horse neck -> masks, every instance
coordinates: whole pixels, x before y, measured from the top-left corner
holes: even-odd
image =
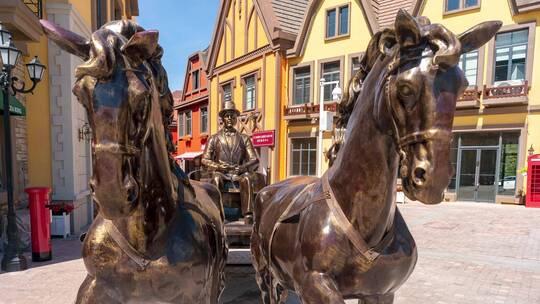
[[[328,171],[329,182],[338,202],[352,224],[357,230],[370,244],[374,245],[383,237],[387,227],[393,220],[395,209],[394,199],[395,193],[398,159],[393,139],[381,131],[373,117],[375,102],[375,94],[371,92],[363,92],[360,97],[348,123],[346,140],[334,164]],[[365,81],[364,87],[369,87],[369,80]]]
[[[148,126],[148,136],[137,165],[138,172],[134,175],[139,177],[137,181],[140,187],[137,205],[130,217],[118,220],[115,224],[135,249],[142,253],[150,254],[162,247],[166,230],[176,211],[178,183],[171,169],[171,162],[167,149],[159,100],[156,99],[157,93],[153,95]]]

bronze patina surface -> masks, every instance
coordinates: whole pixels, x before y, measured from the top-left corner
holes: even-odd
[[[208,171],[212,172],[212,181],[222,192],[226,183],[239,183],[242,215],[247,218],[249,222],[252,217],[253,209],[252,204],[253,193],[259,190],[264,184],[264,177],[257,173],[259,162],[257,154],[252,144],[250,136],[244,134],[240,134],[235,128],[239,114],[233,102],[227,101],[219,114],[223,122],[223,128],[215,134],[210,137],[205,148],[202,159],[202,163]]]
[[[404,11],[400,11],[397,16],[394,29],[387,29],[374,35],[369,45],[363,67],[366,77],[348,119],[346,138],[333,165],[321,179],[310,177],[296,177],[265,187],[256,198],[251,249],[263,303],[275,303],[284,299],[286,289],[296,290],[303,303],[344,303],[344,299],[360,299],[367,303],[392,303],[395,291],[403,284],[413,271],[417,258],[416,244],[395,204],[396,179],[399,171],[407,197],[428,204],[439,203],[452,175],[449,159],[452,127],[456,101],[467,85],[463,72],[456,66],[460,55],[478,48],[492,38],[501,26],[501,22],[488,22],[480,24],[458,37],[439,24],[431,24],[427,18],[414,18]]]
[[[223,214],[219,192],[210,183],[190,182],[168,153],[168,125],[172,108],[171,94],[167,86],[167,75],[161,63],[162,50],[158,43],[158,31],[146,31],[133,22],[124,20],[108,23],[92,34],[91,40],[87,40],[48,21],[41,21],[46,34],[63,49],[87,61],[77,68],[73,92],[86,110],[92,133],[93,175],[91,179],[92,196],[99,207],[99,214],[93,223],[84,241],[83,256],[88,274],[79,290],[76,303],[217,303],[224,283],[224,268],[227,252],[224,233]]]

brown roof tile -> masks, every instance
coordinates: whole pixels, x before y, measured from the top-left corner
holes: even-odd
[[[379,25],[379,29],[383,29],[388,27],[392,27],[396,16],[399,9],[404,9],[411,13],[413,12],[414,5],[416,4],[416,0],[371,0],[374,11]]]
[[[272,8],[278,24],[277,24],[279,28],[286,32],[294,34],[298,33],[303,20],[308,8],[309,4],[309,0],[272,0]]]

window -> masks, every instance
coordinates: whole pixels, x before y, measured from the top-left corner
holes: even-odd
[[[316,138],[294,138],[296,139],[291,139],[292,153],[291,165],[290,170],[290,175],[303,175],[312,176],[316,175],[316,163],[317,159],[316,155],[317,151],[316,144]]]
[[[310,101],[311,72],[309,66],[303,67],[294,69],[293,98],[293,104],[295,105],[309,103]]]
[[[199,88],[200,84],[199,74],[199,70],[196,70],[192,72],[192,90],[197,90]]]
[[[349,6],[345,6],[340,8],[339,9],[339,22],[338,33],[341,37],[341,35],[345,35],[349,33]]]
[[[459,66],[463,71],[467,80],[468,80],[470,86],[476,86],[477,84],[478,61],[478,51],[474,51],[461,55],[460,59]]]
[[[354,56],[356,57],[352,57],[351,64],[351,78],[359,71],[361,67],[360,62],[360,57],[358,56]]]
[[[520,136],[519,132],[504,132],[502,135],[500,153],[499,176],[498,195],[514,195],[516,187],[516,178],[518,163],[519,137]]]
[[[207,133],[208,131],[208,108],[206,107],[202,107],[200,110],[200,115],[201,123],[200,132],[203,133]]]
[[[345,36],[349,34],[350,17],[349,15],[350,9],[349,4],[335,8],[329,9],[326,12],[326,38],[331,38],[336,37]]]
[[[185,135],[192,135],[192,112],[190,111],[186,112],[185,113]]]
[[[183,113],[179,113],[178,116],[178,133],[180,138],[184,136],[185,136],[185,126],[184,115]]]
[[[222,85],[222,106],[227,102],[232,101],[232,85],[231,83],[227,83],[227,84]]]
[[[446,12],[449,12],[461,10],[469,8],[474,8],[479,6],[479,1],[481,0],[446,0],[445,9]]]
[[[494,81],[521,80],[525,79],[526,75],[525,73],[526,68],[528,36],[528,29],[525,29],[516,31],[497,34],[495,41],[495,62]]]
[[[458,147],[459,141],[459,136],[458,134],[454,134],[450,152],[450,162],[453,169],[453,175],[451,179],[450,183],[448,186],[448,190],[455,191],[456,187],[456,182],[457,162]]]
[[[324,78],[325,82],[329,82],[340,81],[340,62],[338,61],[336,62],[324,63],[323,65],[322,78]],[[324,101],[332,101],[333,99],[332,94],[332,90],[340,83],[334,83],[332,84],[326,84],[324,87]]]
[[[246,77],[242,80],[244,80],[244,111],[254,110],[256,106],[256,75],[253,75]]]

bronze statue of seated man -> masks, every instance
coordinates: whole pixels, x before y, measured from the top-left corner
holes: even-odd
[[[220,191],[235,192],[236,189],[240,194],[241,206],[242,213],[247,223],[251,222],[253,210],[252,206],[253,195],[255,190],[260,183],[260,175],[256,172],[259,162],[257,154],[252,144],[250,136],[238,132],[235,127],[240,112],[235,107],[234,102],[228,101],[219,113],[224,125],[222,129],[210,137],[207,143],[203,154],[202,161],[203,166],[212,173],[212,182],[217,186]]]

